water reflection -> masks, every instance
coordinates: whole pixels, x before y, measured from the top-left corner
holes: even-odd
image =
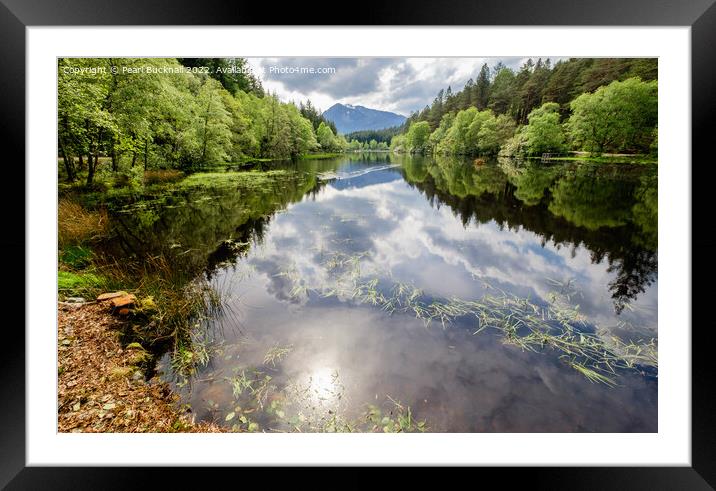
[[[613,333],[625,340],[657,337],[657,212],[656,171],[648,167],[517,164],[508,160],[479,167],[453,159],[432,159],[375,155],[285,164],[291,175],[269,189],[198,189],[175,194],[151,207],[157,218],[149,221],[134,213],[118,214],[122,247],[162,248],[202,268],[216,284],[231,285],[231,318],[222,319],[223,331],[207,324],[211,360],[180,391],[198,417],[236,422],[241,417],[263,430],[336,429],[338,424],[361,430],[406,425],[406,406],[411,408],[410,422],[424,418],[432,431],[655,431],[657,387],[655,372],[620,371],[616,388],[588,380],[553,349],[531,351],[505,342],[504,336],[492,331],[475,335],[476,321],[468,316],[450,318],[446,328],[380,299],[399,285],[418,290],[425,301],[475,300],[496,289],[543,306],[555,295],[567,296],[583,318],[583,332],[597,332],[607,340]],[[338,287],[356,275],[376,282],[356,294]],[[277,360],[268,355],[283,347],[288,350]]]
[[[561,165],[525,164],[517,165],[511,160],[500,161],[498,165],[474,169],[456,159],[440,158],[427,162],[412,158],[404,166],[406,180],[425,194],[432,205],[448,205],[467,227],[471,223],[495,223],[513,230],[529,230],[541,236],[541,245],[551,242],[559,247],[568,247],[575,252],[580,245],[589,251],[591,262],[609,264],[609,272],[617,274],[608,286],[615,310],[619,312],[655,281],[657,268],[657,186],[655,170],[638,166],[573,164]]]

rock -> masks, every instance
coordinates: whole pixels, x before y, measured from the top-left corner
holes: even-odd
[[[131,294],[126,294],[122,296],[115,297],[110,300],[112,307],[117,308],[127,307],[133,305],[136,301],[135,295]]]
[[[141,371],[138,370],[134,372],[132,376],[132,380],[137,381],[144,381],[144,377]]]
[[[70,303],[61,301],[57,303],[59,304],[61,310],[66,311],[71,311],[79,309],[85,305],[84,303]]]
[[[85,303],[86,300],[84,298],[80,297],[69,297],[65,299],[65,302],[70,303]]]
[[[128,315],[130,311],[128,308],[122,308],[118,310],[118,314],[121,315]]]
[[[119,297],[127,296],[128,294],[127,292],[121,291],[117,291],[119,292],[105,293],[101,294],[97,297],[97,301],[103,301],[108,300]]]

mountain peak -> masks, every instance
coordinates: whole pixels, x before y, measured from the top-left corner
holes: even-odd
[[[378,130],[403,124],[406,119],[404,116],[395,113],[368,108],[360,105],[356,105],[336,103],[323,113],[324,117],[335,124],[339,133],[346,134],[354,131],[367,130]]]

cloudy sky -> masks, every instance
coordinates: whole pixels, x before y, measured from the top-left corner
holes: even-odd
[[[454,91],[461,90],[470,77],[475,79],[484,63],[491,67],[495,66],[499,61],[511,68],[518,68],[527,58],[508,58],[249,58],[250,65],[267,90],[277,93],[282,100],[299,102],[308,99],[321,110],[326,110],[335,103],[351,104],[395,112],[407,116],[412,111],[418,110],[431,103],[438,91],[450,85]],[[313,67],[314,73],[306,73]],[[315,73],[320,71],[334,73]]]

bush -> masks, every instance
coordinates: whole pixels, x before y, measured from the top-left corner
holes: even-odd
[[[181,171],[170,169],[165,170],[153,170],[144,172],[144,184],[146,185],[159,184],[169,182],[173,182],[181,179],[184,175]]]

